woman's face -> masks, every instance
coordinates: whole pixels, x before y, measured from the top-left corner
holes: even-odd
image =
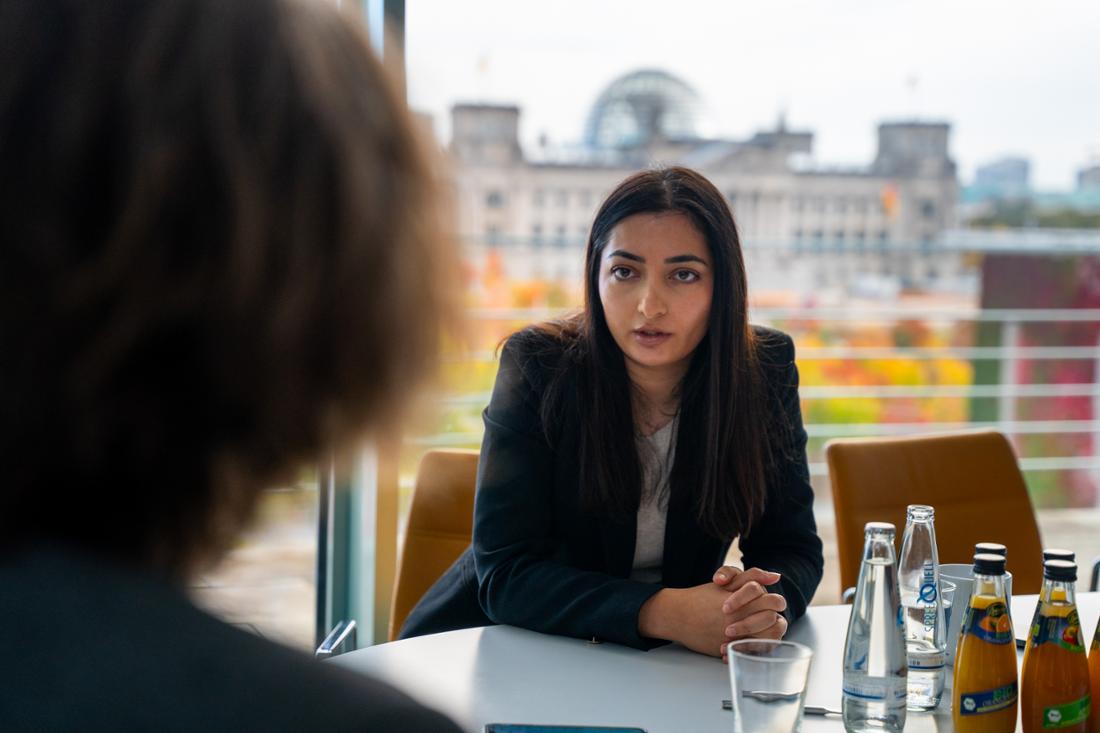
[[[658,369],[673,368],[686,370],[692,354],[706,333],[713,290],[712,259],[703,235],[683,213],[636,214],[623,220],[613,228],[602,254],[599,276],[599,294],[611,334],[626,357],[628,368]]]

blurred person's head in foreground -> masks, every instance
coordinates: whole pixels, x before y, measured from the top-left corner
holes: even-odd
[[[328,449],[348,449],[390,421],[434,362],[447,296],[440,279],[452,256],[441,240],[432,173],[403,103],[358,29],[327,2],[302,0],[120,0],[113,2],[7,0],[0,7],[0,438],[4,457],[0,509],[0,554],[33,544],[62,543],[180,578],[219,553],[247,519],[260,491],[289,480]]]

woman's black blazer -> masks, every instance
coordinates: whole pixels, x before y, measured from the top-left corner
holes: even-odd
[[[629,579],[635,547],[636,519],[615,522],[580,510],[578,446],[580,417],[575,389],[561,414],[561,425],[545,431],[540,416],[541,397],[562,356],[546,349],[547,338],[521,331],[505,343],[491,401],[483,416],[485,428],[478,471],[472,544],[414,608],[402,629],[402,638],[500,622],[552,634],[613,641],[641,649],[661,643],[638,635],[637,620],[640,607],[662,587],[690,587],[710,581],[729,548],[698,527],[688,492],[674,486],[669,500],[663,558],[663,582],[659,585]],[[782,581],[769,589],[786,596],[790,621],[802,616],[822,576],[823,557],[812,509],[813,494],[809,479],[792,339],[777,331],[754,326],[774,408],[785,413],[790,423],[789,444],[775,452],[788,458],[770,486],[763,518],[739,541],[745,567],[759,567],[782,573]]]

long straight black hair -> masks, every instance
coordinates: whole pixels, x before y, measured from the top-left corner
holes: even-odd
[[[638,172],[620,183],[600,206],[589,235],[586,251],[585,307],[583,313],[566,320],[542,324],[537,330],[566,343],[569,369],[575,372],[581,418],[580,461],[583,505],[591,511],[622,519],[638,511],[641,492],[641,467],[636,445],[630,382],[623,353],[611,335],[598,289],[602,255],[613,229],[626,218],[642,213],[681,213],[703,234],[709,250],[714,283],[706,335],[697,347],[680,388],[680,414],[675,459],[670,480],[673,494],[686,491],[692,498],[697,521],[708,534],[726,540],[747,532],[763,512],[776,432],[782,429],[781,414],[770,406],[758,350],[758,338],[747,318],[747,283],[741,247],[733,215],[719,191],[702,175],[680,166]],[[551,382],[542,406],[543,425],[555,424],[570,381],[558,377]]]

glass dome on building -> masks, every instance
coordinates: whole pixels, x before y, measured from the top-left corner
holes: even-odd
[[[602,149],[618,149],[642,146],[657,140],[697,140],[701,111],[701,102],[696,92],[685,82],[666,72],[658,70],[639,70],[616,79],[599,96],[588,115],[585,131],[585,142],[588,147]]]

